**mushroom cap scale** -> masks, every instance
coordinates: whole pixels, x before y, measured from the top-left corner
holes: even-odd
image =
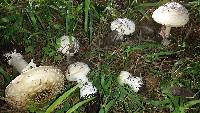
[[[160,23],[160,24],[172,27],[180,27],[185,25],[189,20],[189,15],[188,11],[185,7],[180,4],[176,2],[170,2],[168,3],[167,3],[161,6],[153,12],[152,18],[158,23]]]
[[[29,70],[16,77],[6,88],[5,93],[6,101],[13,106],[20,109],[26,109],[27,105],[30,101],[30,100],[35,100],[31,98],[40,93],[47,90],[51,93],[47,94],[52,96],[49,96],[53,98],[64,88],[64,79],[65,77],[60,70],[54,67],[50,66],[41,66]],[[46,101],[47,101],[50,99],[48,98]]]
[[[67,80],[72,81],[85,82],[83,81],[87,82],[88,80],[88,78],[86,77],[90,70],[89,66],[86,64],[82,62],[78,62],[71,64],[68,66],[68,70],[66,74],[66,76]]]
[[[128,35],[134,32],[135,30],[135,26],[134,22],[133,22],[130,20],[126,18],[119,18],[115,20],[111,23],[111,29],[112,31],[116,30],[117,31],[119,35]]]

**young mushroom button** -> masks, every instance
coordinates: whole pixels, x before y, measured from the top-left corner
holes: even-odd
[[[138,92],[142,86],[143,84],[142,79],[140,77],[136,77],[132,76],[129,72],[125,71],[121,71],[120,75],[118,77],[118,82],[122,85],[126,84],[131,87],[134,92]]]
[[[75,37],[71,36],[62,36],[60,39],[60,44],[59,42],[60,47],[58,48],[58,52],[59,51],[66,55],[73,56],[75,56],[73,55],[79,51],[79,43],[77,39]]]
[[[82,98],[90,96],[96,93],[97,91],[96,87],[92,85],[92,82],[89,82],[88,78],[87,77],[88,72],[89,74],[90,69],[88,65],[82,62],[77,62],[68,66],[68,70],[66,74],[66,76],[67,80],[72,81],[77,81],[78,85],[79,83],[80,93],[80,97]]]
[[[116,40],[122,40],[124,35],[129,35],[135,31],[135,26],[134,22],[126,18],[119,18],[115,20],[111,23],[111,27],[110,25],[112,31],[117,31],[118,33],[117,37],[115,38],[117,39],[113,39],[113,41]]]
[[[153,12],[152,18],[155,19],[153,20],[160,24],[165,25],[165,27],[166,27],[164,31],[161,31],[161,34],[163,38],[162,44],[166,46],[170,44],[170,41],[168,39],[170,33],[171,27],[180,27],[185,25],[189,20],[189,15],[188,11],[185,7],[180,4],[176,2],[171,2],[167,3],[161,6]]]

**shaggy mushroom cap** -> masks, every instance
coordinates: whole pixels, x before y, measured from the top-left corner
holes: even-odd
[[[123,18],[119,18],[115,20],[111,23],[111,30],[114,31],[116,30],[117,31],[119,36],[121,36],[118,38],[122,39],[123,37],[123,35],[128,35],[134,32],[135,30],[135,26],[134,22],[126,18],[121,19]]]
[[[180,4],[176,2],[171,2],[167,3],[161,6],[153,12],[152,18],[158,23],[160,23],[160,24],[172,27],[180,27],[185,25],[189,20],[189,14],[187,9]]]
[[[121,71],[120,76],[119,74],[118,80],[121,85],[126,84],[130,86],[133,90],[134,92],[138,92],[140,88],[141,86],[142,88],[143,83],[141,78],[140,77],[136,77],[132,76],[129,72],[125,71]]]
[[[65,77],[60,70],[54,67],[50,66],[39,66],[41,67],[36,67],[26,71],[22,73],[13,80],[11,82],[6,88],[5,93],[5,100],[14,107],[21,109],[25,109],[27,108],[30,101],[43,101],[41,102],[47,101],[50,99],[55,98],[55,97],[64,87],[64,81]],[[38,99],[42,98],[41,99],[41,100]],[[46,92],[45,94],[43,93]]]
[[[71,56],[75,56],[73,55],[79,51],[79,43],[77,39],[75,37],[71,36],[72,37],[66,36],[62,36],[60,39],[61,43],[60,41],[60,48],[58,48],[58,51],[63,52],[61,53]]]
[[[66,76],[67,80],[71,81],[75,81],[80,82],[88,81],[88,78],[86,77],[90,70],[89,66],[86,64],[82,62],[77,62],[68,66],[68,70],[66,74]]]
[[[82,85],[80,89],[80,98],[89,98],[89,97],[94,95],[97,91],[96,87],[94,86],[93,86],[92,82],[86,82],[83,84]]]

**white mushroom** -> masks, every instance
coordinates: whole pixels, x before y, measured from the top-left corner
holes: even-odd
[[[118,33],[118,37],[117,35],[116,39],[112,39],[115,40],[122,40],[124,35],[128,35],[134,32],[135,30],[135,26],[134,22],[126,18],[121,19],[123,18],[119,18],[115,20],[111,23],[111,30],[113,31],[117,31]]]
[[[77,62],[68,66],[68,73],[67,71],[66,76],[67,80],[72,81],[77,81],[79,83],[83,82],[87,82],[88,81],[87,74],[89,73],[90,69],[88,65],[82,62]]]
[[[66,55],[73,56],[75,56],[73,55],[79,51],[79,43],[77,39],[75,37],[71,36],[62,36],[60,39],[60,47],[58,48],[58,52],[59,51]]]
[[[77,81],[79,85],[80,91],[80,97],[82,98],[87,97],[96,93],[97,91],[96,87],[92,85],[91,81],[90,83],[87,77],[88,72],[89,74],[90,69],[88,65],[82,62],[77,62],[68,66],[68,70],[66,74],[66,76],[67,80],[72,81]]]
[[[11,59],[7,62],[12,65],[22,73],[13,80],[11,82],[6,88],[5,91],[5,100],[14,107],[20,109],[27,109],[30,103],[30,102],[43,103],[49,101],[49,99],[51,99],[55,98],[58,93],[64,88],[64,79],[65,77],[60,70],[54,67],[50,66],[45,66],[33,67],[36,65],[32,62],[27,65],[26,61],[23,59],[21,54],[15,52],[11,54],[5,54],[8,56],[10,55]],[[22,65],[21,63],[22,60]]]
[[[139,90],[141,86],[142,88],[143,83],[141,78],[140,77],[136,77],[132,76],[129,72],[125,71],[121,71],[120,75],[118,76],[118,80],[121,85],[127,84],[127,85],[131,87],[134,92],[138,92]]]
[[[153,18],[155,22],[156,20],[156,22],[166,26],[165,30],[163,32],[163,45],[168,45],[170,43],[168,39],[166,38],[168,38],[170,33],[171,27],[180,27],[185,25],[189,20],[189,15],[188,11],[185,7],[180,4],[176,2],[171,2],[167,3],[161,6],[153,12],[152,18]]]
[[[20,53],[16,53],[16,50],[13,51],[15,52],[10,53],[6,53],[5,55],[9,60],[8,59],[8,64],[14,66],[17,70],[18,72],[22,73],[23,69],[29,64],[23,59],[23,57]]]

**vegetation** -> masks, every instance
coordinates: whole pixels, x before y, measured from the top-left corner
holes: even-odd
[[[171,0],[81,0],[3,0],[0,4],[0,51],[1,55],[0,68],[0,95],[3,99],[0,99],[0,112],[17,112],[18,110],[12,108],[3,101],[5,87],[19,74],[4,61],[3,54],[15,49],[23,54],[27,61],[33,58],[37,65],[53,65],[59,67],[64,73],[67,69],[67,65],[77,61],[82,61],[86,63],[90,66],[91,70],[88,76],[98,90],[98,94],[92,98],[88,99],[80,99],[76,84],[71,82],[66,82],[66,90],[54,100],[50,100],[48,104],[41,108],[37,106],[32,106],[25,112],[48,113],[52,112],[59,113],[69,113],[73,112],[77,113],[81,113],[94,111],[100,113],[116,113],[120,112],[125,113],[138,113],[142,112],[147,113],[155,112],[160,113],[200,113],[200,100],[199,96],[200,88],[200,31],[200,0],[187,0],[180,2],[186,7],[190,13],[190,18],[189,22],[186,26],[179,28],[172,28],[171,35],[173,42],[168,48],[161,45],[159,33],[161,26],[153,21],[151,17],[153,10]],[[132,20],[136,23],[136,30],[131,36],[125,36],[125,40],[102,47],[102,43],[109,40],[111,34],[110,23],[117,18],[128,18]],[[80,51],[73,57],[63,55],[57,51],[59,44],[59,38],[64,35],[76,36],[80,43]],[[117,77],[121,71],[129,71],[135,76],[141,76],[144,82],[144,87],[137,93],[133,92],[128,86],[121,86],[117,81]],[[172,90],[173,87],[181,87],[185,89]],[[193,95],[187,98],[191,91]],[[92,108],[87,106],[93,106]]]

